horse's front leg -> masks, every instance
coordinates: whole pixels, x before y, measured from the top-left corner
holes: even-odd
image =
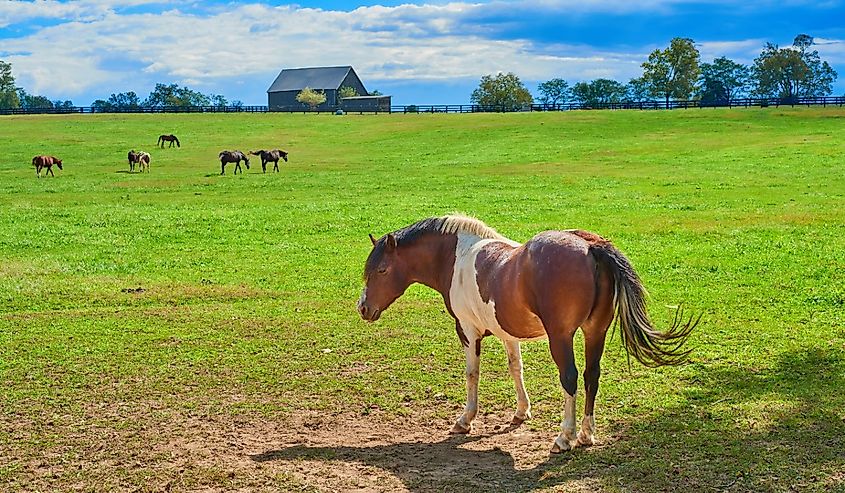
[[[274,172],[279,172],[279,168],[278,161],[275,161],[274,164]]]
[[[480,363],[481,337],[476,331],[464,331],[474,335],[467,334],[468,344],[464,347],[466,359],[466,371],[465,369],[466,380],[467,400],[463,414],[456,422],[450,431],[453,434],[464,434],[472,432],[472,424],[477,414],[478,408],[478,387]]]
[[[526,420],[531,418],[530,401],[524,385],[523,374],[523,366],[519,341],[503,341],[504,343],[508,358],[508,366],[511,377],[513,378],[517,394],[517,408],[512,420],[512,425],[520,425]]]

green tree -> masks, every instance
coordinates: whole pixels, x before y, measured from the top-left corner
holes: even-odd
[[[647,82],[641,77],[639,78],[634,78],[630,79],[626,86],[626,93],[625,100],[633,102],[651,101],[652,99]]]
[[[214,106],[220,107],[224,107],[228,105],[228,100],[222,95],[212,95],[210,96],[211,104]]]
[[[211,97],[196,91],[192,90],[187,87],[181,87],[176,84],[165,84],[157,83],[154,89],[143,103],[144,106],[153,107],[157,107],[174,106],[178,107],[201,106],[209,106],[211,103]]]
[[[380,91],[376,89],[369,92],[369,95],[372,96],[380,96],[384,94]]]
[[[836,71],[825,61],[821,60],[817,50],[811,50],[815,40],[807,34],[800,34],[794,39],[793,46],[786,48],[780,48],[775,44],[767,43],[762,53],[755,59],[752,71],[755,95],[762,97],[776,97],[787,100],[802,96],[824,96],[832,93],[832,85],[837,77]]]
[[[699,96],[702,101],[707,102],[725,101],[742,96],[747,90],[750,79],[750,71],[747,66],[733,61],[725,57],[718,57],[711,63],[702,63],[699,90]]]
[[[516,110],[533,103],[533,97],[520,80],[519,77],[512,73],[500,73],[495,76],[490,75],[486,75],[481,78],[479,85],[472,93],[471,98],[472,103],[484,106],[492,106],[501,107],[505,110]]]
[[[296,99],[299,102],[308,105],[312,111],[318,106],[326,102],[326,96],[324,92],[315,90],[308,87],[306,87],[297,94]]]
[[[646,83],[652,96],[665,98],[668,107],[669,98],[682,99],[689,99],[693,93],[700,73],[700,54],[692,39],[686,38],[673,38],[667,48],[663,50],[657,49],[650,54],[647,61],[642,64],[644,72],[642,78]]]
[[[359,96],[359,94],[355,88],[348,86],[342,86],[338,91],[338,99],[340,99]]]
[[[600,78],[589,82],[581,82],[577,83],[573,86],[571,91],[573,99],[585,107],[598,108],[608,104],[621,102],[625,97],[627,93],[625,85],[613,80]]]
[[[43,96],[29,94],[22,88],[18,88],[18,98],[20,103],[20,107],[26,109],[38,109],[53,108],[54,106],[53,102],[49,99]]]
[[[799,97],[801,82],[807,79],[809,75],[809,68],[802,58],[800,51],[790,48],[779,48],[777,44],[767,43],[763,51],[754,61],[752,72],[755,85],[754,94],[760,97],[776,97],[788,100]]]
[[[799,34],[794,40],[793,47],[799,51],[801,58],[808,67],[807,77],[799,85],[799,93],[803,96],[824,96],[832,94],[832,85],[837,77],[836,71],[829,65],[827,61],[822,61],[817,50],[811,50],[810,47],[815,44],[813,37],[805,34]]]
[[[568,82],[559,78],[555,78],[538,85],[538,90],[541,95],[540,101],[544,104],[548,104],[552,105],[565,102],[570,95],[570,90]]]
[[[14,77],[12,73],[12,68],[11,64],[0,60],[0,108],[16,108],[20,107],[20,101]]]

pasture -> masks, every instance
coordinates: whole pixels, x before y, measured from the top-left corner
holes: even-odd
[[[272,114],[20,116],[0,120],[0,491],[639,491],[845,491],[845,109],[742,109],[511,114],[337,116]],[[704,316],[690,340],[691,362],[685,366],[655,369],[627,362],[617,334],[608,339],[596,409],[596,446],[550,457],[548,447],[559,431],[564,395],[546,342],[523,343],[526,385],[535,417],[516,430],[506,428],[516,402],[502,346],[494,337],[483,340],[477,430],[467,437],[446,434],[465,401],[463,351],[442,301],[434,291],[415,285],[374,324],[363,323],[355,310],[370,239],[424,218],[455,211],[474,215],[513,240],[524,241],[544,229],[582,228],[607,236],[629,257],[650,292],[650,313],[659,329],[668,325],[678,304]],[[219,150],[276,148],[291,153],[280,173],[262,174],[257,156],[244,174],[220,176]],[[65,160],[55,177],[37,179],[29,160],[36,154],[52,154]],[[132,148],[152,153],[151,173],[129,174],[125,154]],[[183,147],[159,149],[153,143],[160,133],[177,134]],[[575,341],[579,371],[584,368],[581,338]],[[583,382],[579,380],[578,420],[583,412]]]

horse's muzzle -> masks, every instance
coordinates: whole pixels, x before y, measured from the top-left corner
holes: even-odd
[[[377,309],[373,309],[369,307],[360,299],[357,306],[357,309],[362,319],[369,322],[373,322],[377,320],[380,316],[381,310]]]

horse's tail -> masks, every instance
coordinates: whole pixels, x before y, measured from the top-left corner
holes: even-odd
[[[36,165],[36,162],[39,156],[34,156],[32,159],[32,165]]]
[[[694,321],[691,316],[684,324],[682,307],[676,310],[674,321],[666,331],[662,332],[655,329],[646,311],[645,297],[647,293],[639,277],[624,254],[608,241],[591,242],[590,251],[599,263],[609,269],[613,278],[613,296],[617,322],[621,328],[620,333],[628,358],[632,355],[642,364],[649,367],[668,365],[677,365],[683,363],[691,350],[681,348],[699,321],[701,316]]]
[[[163,141],[164,137],[164,135],[160,135],[157,141],[157,145],[159,144]]]

